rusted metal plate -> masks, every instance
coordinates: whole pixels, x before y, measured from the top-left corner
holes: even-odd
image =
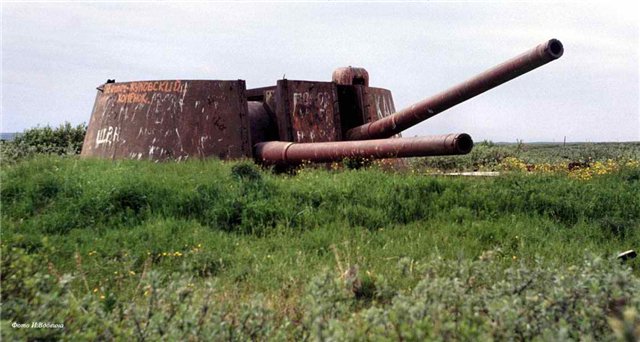
[[[365,118],[366,122],[376,121],[386,117],[396,112],[391,91],[386,89],[370,87],[364,87],[364,98]]]
[[[277,124],[279,140],[284,141],[292,141],[293,139],[291,128],[291,117],[289,107],[289,102],[288,81],[283,79],[277,81],[275,96],[276,110],[276,124]]]
[[[245,93],[245,82],[241,80],[230,81],[172,80],[170,81],[151,81],[116,83],[108,83],[100,87],[89,124],[81,155],[85,157],[122,158],[156,160],[198,158],[213,156],[221,158],[251,157],[251,145]]]
[[[294,81],[287,80],[279,80],[276,92],[277,108],[276,112],[281,140],[300,142],[320,142],[340,140],[342,135],[336,84],[329,82]]]
[[[266,87],[247,89],[246,93],[248,101],[257,101],[264,102],[273,113],[276,113],[277,103],[275,96],[276,90],[276,86],[268,86]]]
[[[341,117],[343,137],[346,132],[352,128],[381,119],[395,113],[395,108],[391,91],[386,89],[370,87],[358,85],[351,86],[347,85],[338,85],[339,103]]]

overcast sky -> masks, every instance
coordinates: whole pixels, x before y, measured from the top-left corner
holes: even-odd
[[[245,79],[248,88],[273,85],[279,78],[330,81],[333,68],[352,65],[366,68],[370,75],[370,85],[390,89],[393,93],[396,108],[400,109],[447,88],[551,38],[560,38],[566,50],[562,58],[455,107],[404,132],[405,136],[466,132],[476,140],[513,141],[575,141],[640,141],[639,82],[639,9],[636,1],[612,2],[512,3],[501,2],[343,3],[330,2],[310,3],[89,3],[2,3],[2,132],[15,132],[38,125],[88,122],[98,86],[111,77],[119,81],[170,79]]]

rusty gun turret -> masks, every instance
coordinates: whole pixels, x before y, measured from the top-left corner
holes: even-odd
[[[147,81],[116,83],[111,80],[98,87],[98,92],[81,154],[85,157],[122,158],[157,160],[181,160],[214,156],[223,159],[250,158],[264,164],[297,164],[304,161],[317,162],[339,161],[345,158],[392,158],[462,154],[469,153],[474,145],[471,137],[465,133],[415,138],[398,137],[401,131],[468,99],[560,57],[564,51],[560,41],[553,39],[523,54],[493,68],[461,84],[396,113],[390,90],[369,86],[369,73],[363,68],[350,67],[335,69],[331,82],[306,81],[281,79],[274,86],[246,89],[244,80],[195,80]]]

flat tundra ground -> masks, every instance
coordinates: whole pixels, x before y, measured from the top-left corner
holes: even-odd
[[[468,156],[413,159],[400,171],[375,162],[356,171],[337,164],[332,169],[303,167],[286,174],[277,174],[246,161],[222,162],[216,160],[158,163],[135,161],[80,160],[76,156],[30,155],[5,162],[1,171],[2,339],[273,340],[546,340],[555,339],[636,340],[640,338],[640,264],[637,258],[623,262],[614,258],[619,252],[640,248],[640,143],[545,145],[479,143]],[[446,173],[488,172],[492,177],[447,176]]]

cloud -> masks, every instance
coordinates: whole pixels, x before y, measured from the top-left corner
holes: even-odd
[[[2,131],[18,131],[38,124],[88,121],[97,85],[112,77],[120,81],[158,79],[246,79],[248,87],[271,85],[284,74],[290,79],[329,80],[333,69],[345,65],[363,66],[370,72],[372,85],[391,89],[398,109],[464,80],[549,38],[556,37],[563,41],[566,51],[562,59],[458,106],[410,130],[407,135],[469,130],[477,139],[512,140],[514,135],[526,140],[556,139],[566,134],[582,140],[640,140],[640,117],[638,113],[638,4],[631,2],[613,5],[602,3],[397,3],[197,3],[8,3],[3,8],[2,58],[3,68]]]

